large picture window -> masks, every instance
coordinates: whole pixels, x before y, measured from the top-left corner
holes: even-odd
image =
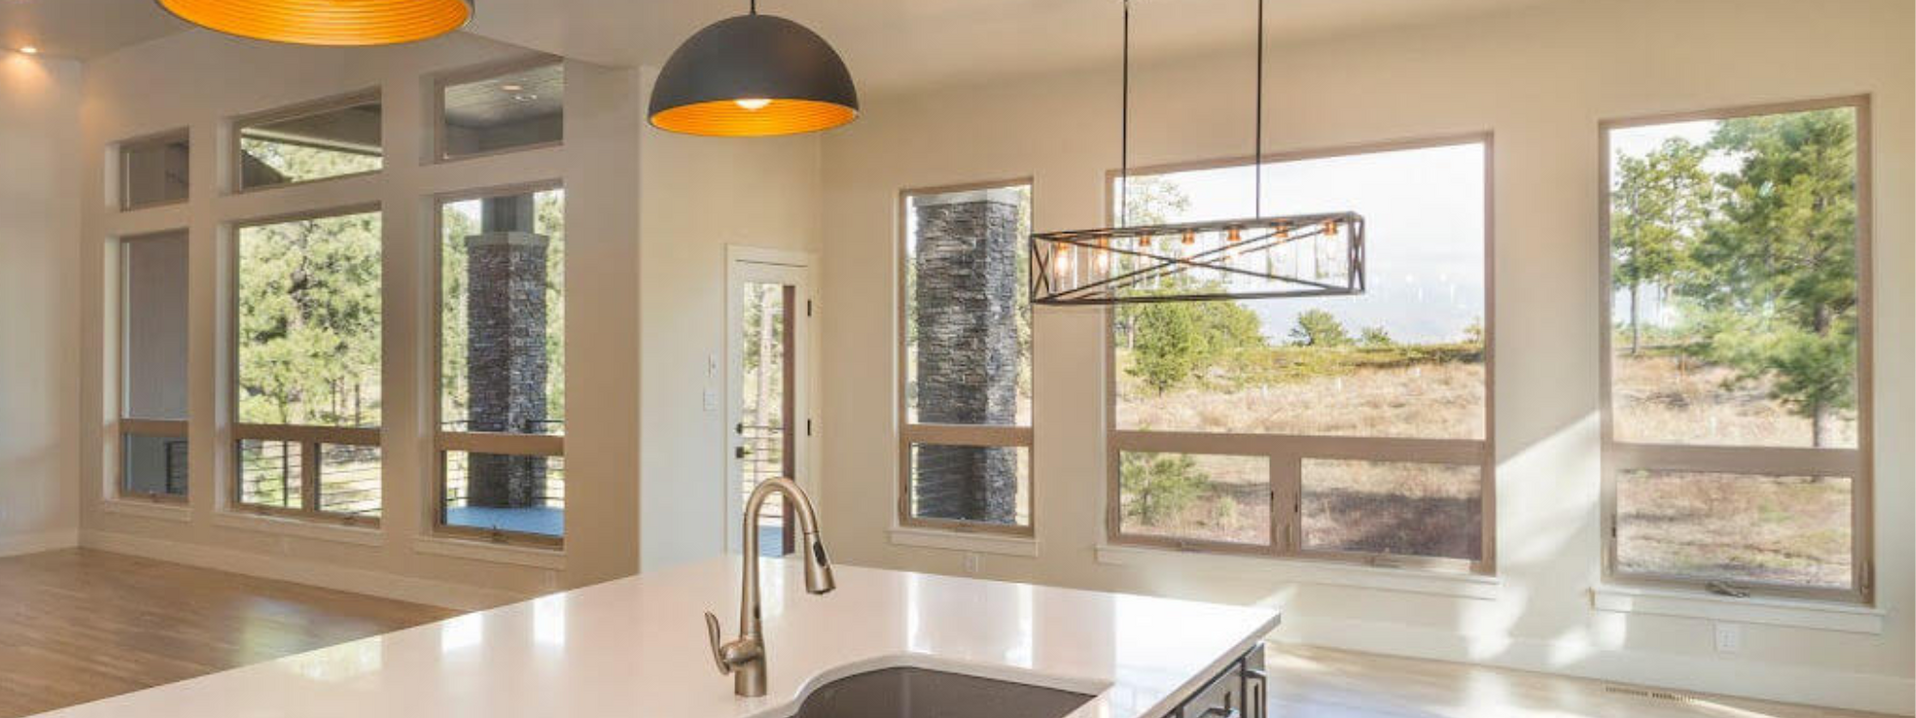
[[[906,192],[902,196],[901,388],[900,523],[907,526],[986,530],[1025,534],[1031,533],[1031,343],[1027,256],[1031,206],[1028,181]]]
[[[238,229],[234,263],[236,448],[235,495],[239,507],[262,512],[333,518],[350,522],[376,523],[383,507],[380,448],[382,327],[381,214],[370,211],[243,226]]]
[[[1280,215],[1353,210],[1367,219],[1368,291],[1358,296],[1118,305],[1110,311],[1111,395],[1109,534],[1119,543],[1489,572],[1493,564],[1489,375],[1488,138],[1470,138],[1277,160],[1254,169],[1248,162],[1142,173],[1112,184],[1113,216],[1126,192],[1124,224],[1130,226],[1227,219],[1250,213],[1257,172],[1262,172],[1262,206]]]
[[[1871,594],[1869,564],[1869,310],[1866,217],[1867,103],[1851,100],[1607,123],[1602,131],[1605,153],[1604,471],[1606,484],[1607,574],[1614,579],[1698,586],[1725,593],[1762,592],[1866,600]]]
[[[119,470],[118,495],[162,500],[183,500],[188,493],[187,434],[187,297],[188,251],[187,232],[180,231],[123,238],[117,241],[119,265],[119,373],[121,377],[118,430]]]
[[[565,428],[565,284],[564,191],[556,187],[517,190],[442,201],[438,217],[438,320],[437,523],[441,532],[539,544],[557,544],[564,535],[566,473],[563,452]]]

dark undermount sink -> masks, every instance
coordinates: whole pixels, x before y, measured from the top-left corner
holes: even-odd
[[[1089,695],[1043,687],[918,668],[888,668],[845,677],[819,687],[805,701],[792,718],[1061,718],[1093,698]]]

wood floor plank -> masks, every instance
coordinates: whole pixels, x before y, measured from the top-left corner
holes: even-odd
[[[29,715],[427,623],[457,615],[457,611],[109,553],[75,549],[0,559],[0,718]]]

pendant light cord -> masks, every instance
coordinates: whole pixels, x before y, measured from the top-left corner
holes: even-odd
[[[1262,218],[1262,156],[1264,120],[1265,25],[1266,0],[1257,0],[1257,15],[1254,102],[1254,146],[1253,150],[1254,198],[1254,218]],[[1128,142],[1131,11],[1131,0],[1123,0],[1123,13],[1121,83],[1120,178],[1119,184],[1120,200],[1119,225],[1127,226],[1130,220],[1128,209],[1129,193]],[[751,0],[755,12],[756,0]]]
[[[1130,221],[1128,213],[1128,123],[1129,95],[1131,7],[1130,0],[1123,0],[1123,11],[1121,93],[1120,184],[1120,215],[1117,222],[1121,226],[1128,226]]]
[[[1255,113],[1254,148],[1254,218],[1262,219],[1262,148],[1264,100],[1265,40],[1265,0],[1257,0],[1257,15],[1256,88],[1254,93],[1256,106]]]
[[[749,11],[751,15],[757,15],[756,4],[756,0],[749,0]]]

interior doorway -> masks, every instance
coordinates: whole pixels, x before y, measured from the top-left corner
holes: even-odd
[[[812,306],[809,255],[733,246],[728,263],[728,348],[729,380],[726,506],[727,547],[740,552],[744,501],[762,480],[788,476],[810,491],[814,488],[806,467],[811,429],[808,411],[809,364],[806,355]],[[756,531],[761,556],[779,556],[791,553],[796,543],[795,528],[778,497],[771,498],[761,513]]]

